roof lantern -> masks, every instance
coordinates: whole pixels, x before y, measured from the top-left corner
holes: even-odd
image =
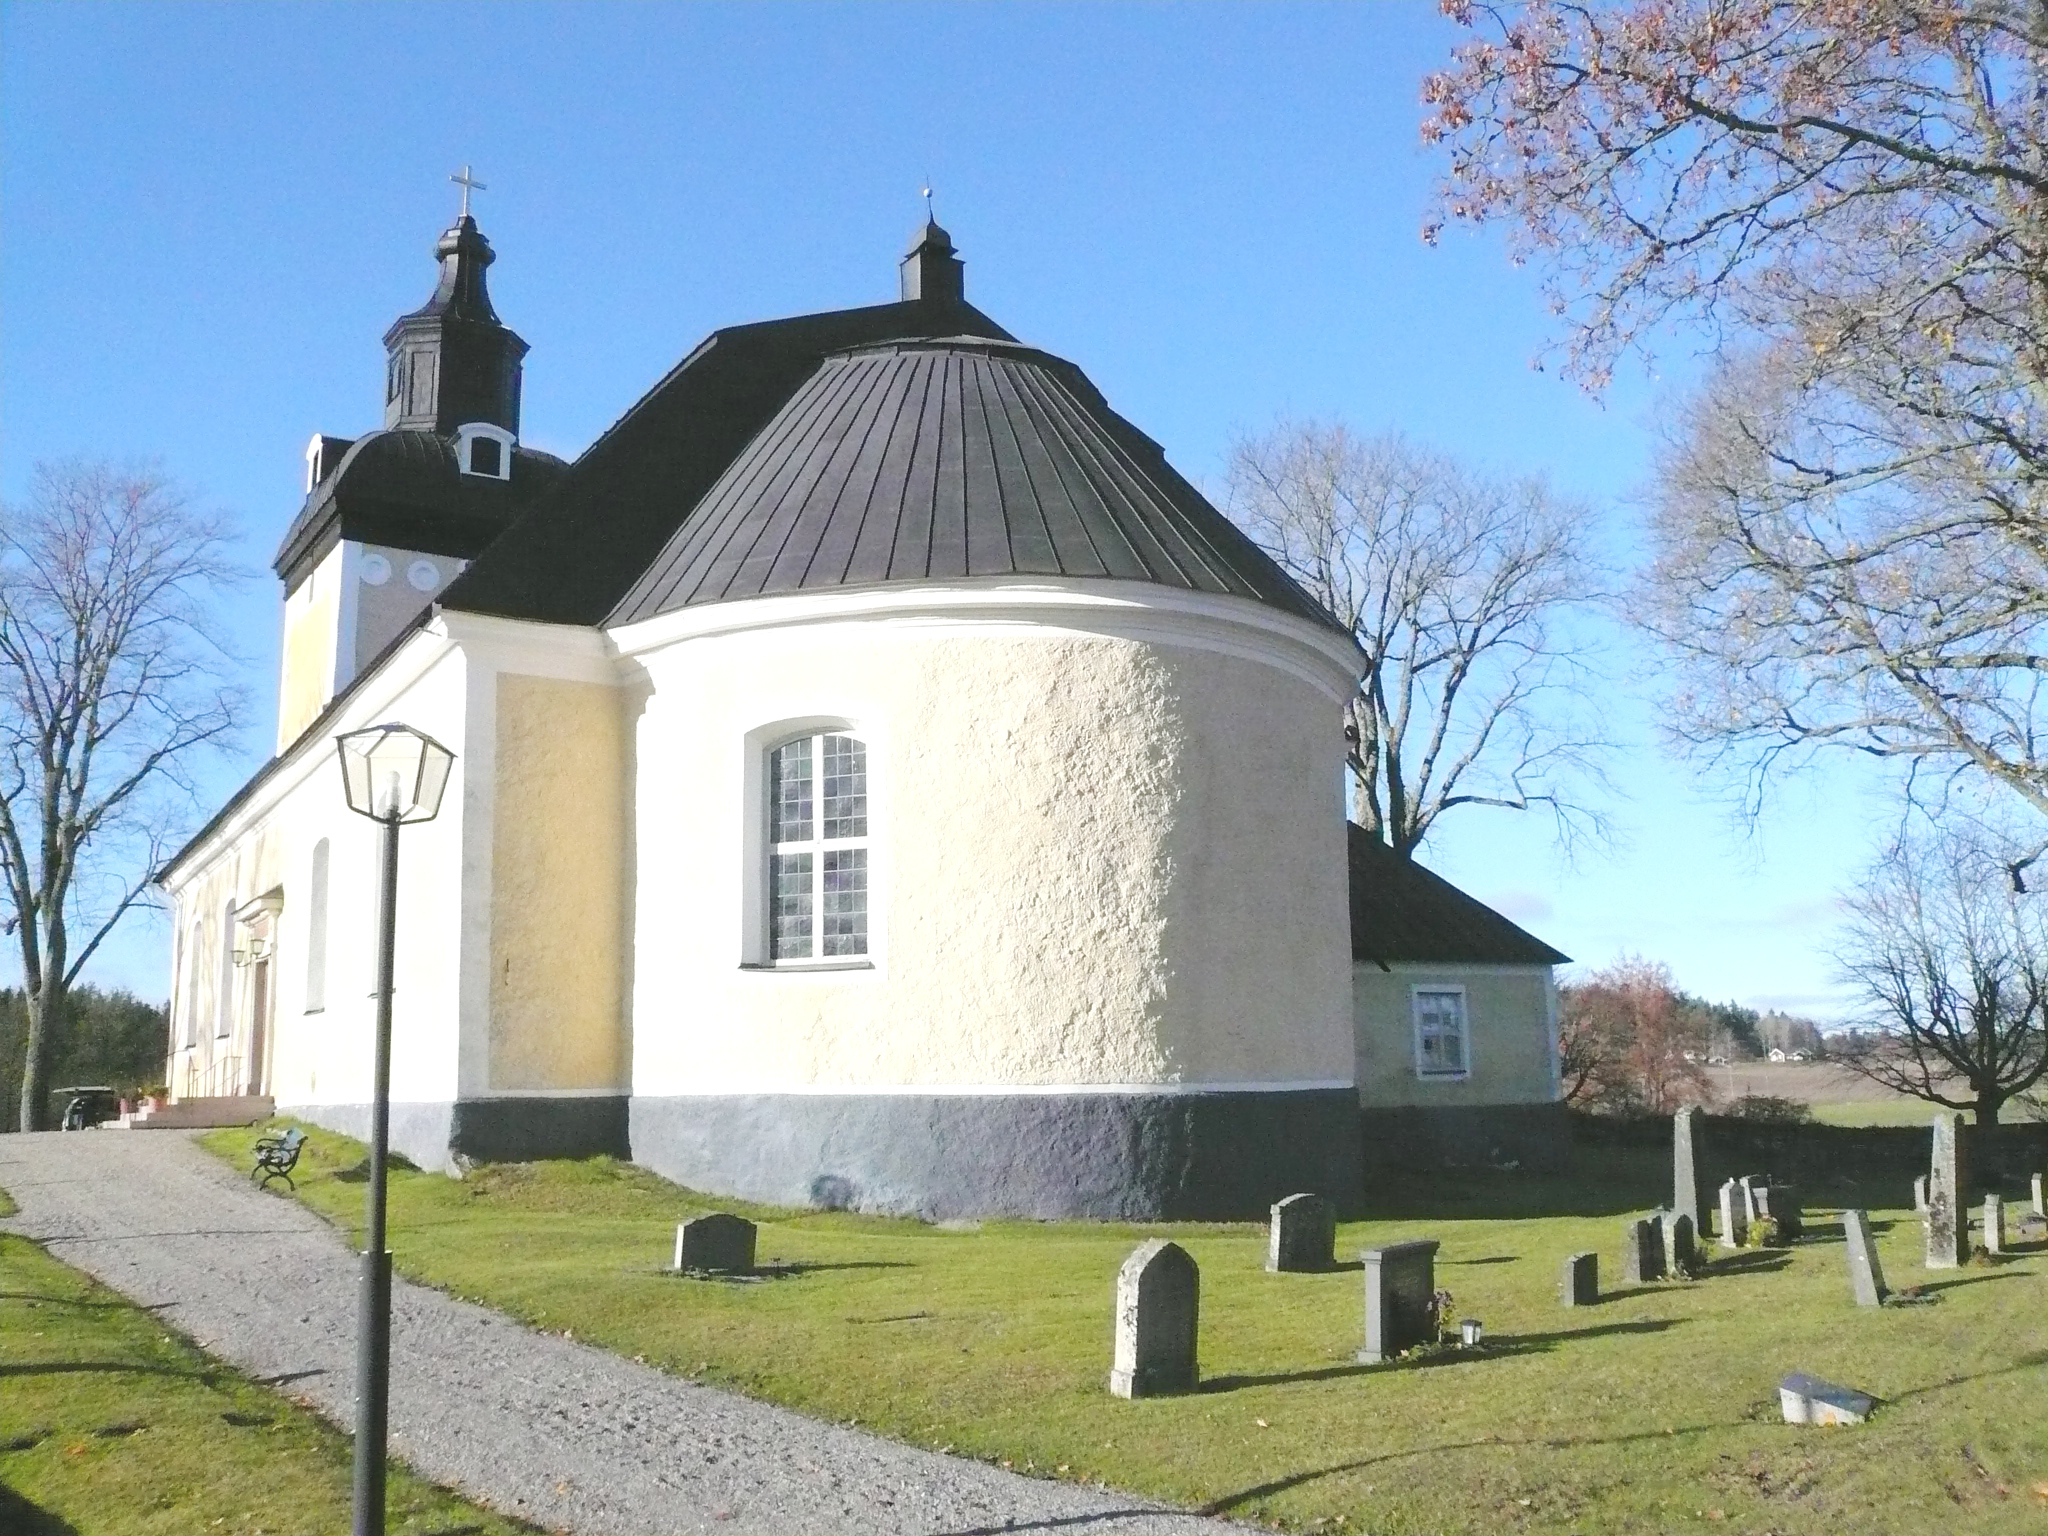
[[[387,353],[386,427],[451,433],[466,423],[487,423],[518,434],[522,361],[528,345],[498,320],[489,298],[485,274],[495,255],[472,216],[465,212],[437,241],[435,252],[441,266],[436,290],[424,306],[398,319],[384,337]]]
[[[964,302],[964,267],[947,232],[928,218],[919,238],[902,260],[899,267],[902,301],[930,299]]]

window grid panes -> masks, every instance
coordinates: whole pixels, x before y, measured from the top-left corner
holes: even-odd
[[[828,733],[787,742],[769,754],[767,781],[769,836],[767,880],[769,903],[767,930],[769,959],[775,962],[859,957],[868,954],[869,906],[868,816],[865,743],[847,734]]]
[[[1465,1000],[1462,991],[1417,991],[1414,1004],[1418,1044],[1418,1072],[1423,1076],[1463,1076],[1467,1071],[1465,1045]]]

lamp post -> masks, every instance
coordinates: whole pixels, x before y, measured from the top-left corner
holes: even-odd
[[[391,1257],[386,1248],[386,1180],[389,1118],[390,1060],[399,830],[404,823],[430,821],[438,812],[454,755],[427,735],[403,724],[387,723],[336,737],[349,809],[379,822],[383,828],[370,1170],[360,1288],[352,1536],[384,1536],[385,1464],[388,1395]]]

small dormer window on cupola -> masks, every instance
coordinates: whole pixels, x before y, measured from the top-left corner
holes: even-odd
[[[456,432],[456,452],[458,467],[462,474],[502,480],[510,480],[513,451],[516,439],[512,433],[491,423],[474,422],[461,425]]]

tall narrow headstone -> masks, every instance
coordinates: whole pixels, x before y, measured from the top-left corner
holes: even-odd
[[[1108,1386],[1114,1395],[1132,1399],[1194,1391],[1198,1381],[1197,1352],[1199,1273],[1194,1259],[1175,1243],[1157,1238],[1138,1246],[1122,1265],[1117,1280],[1113,1368]]]
[[[1747,1200],[1742,1187],[1736,1180],[1731,1179],[1720,1185],[1718,1222],[1720,1247],[1738,1250],[1746,1246],[1748,1233]]]
[[[1356,1357],[1360,1363],[1375,1364],[1391,1359],[1417,1344],[1434,1341],[1436,1329],[1434,1259],[1440,1245],[1435,1240],[1416,1240],[1363,1251],[1366,1292],[1365,1344]]]
[[[1924,1215],[1928,1206],[1928,1180],[1926,1175],[1920,1175],[1914,1181],[1913,1190],[1914,1208],[1916,1212]]]
[[[2031,1189],[2033,1214],[2048,1220],[2048,1186],[2048,1181],[2044,1181],[2044,1174],[2037,1172],[2031,1176]]]
[[[1666,1275],[1691,1276],[1699,1269],[1699,1258],[1692,1219],[1682,1211],[1661,1212],[1662,1246]]]
[[[1763,1192],[1767,1182],[1762,1175],[1743,1175],[1739,1180],[1745,1215],[1749,1225],[1755,1225],[1764,1215],[1765,1198]]]
[[[1846,1240],[1849,1277],[1855,1303],[1860,1306],[1880,1307],[1889,1293],[1870,1229],[1867,1213],[1860,1210],[1847,1210],[1842,1213]]]
[[[1982,1210],[1983,1242],[1987,1253],[1996,1256],[2005,1252],[2004,1205],[2002,1197],[1994,1192],[1985,1197]]]
[[[1691,1218],[1695,1236],[1705,1234],[1708,1212],[1700,1170],[1699,1128],[1696,1107],[1688,1106],[1678,1110],[1673,1119],[1673,1191],[1671,1209]]]
[[[1624,1282],[1638,1284],[1651,1282],[1664,1277],[1664,1250],[1661,1221],[1656,1215],[1629,1221],[1625,1226],[1622,1277]]]
[[[1332,1269],[1334,1262],[1335,1221],[1333,1208],[1326,1199],[1311,1193],[1298,1193],[1285,1198],[1270,1207],[1269,1250],[1266,1268],[1271,1272],[1312,1272]]]
[[[1931,1269],[1958,1267],[1968,1256],[1967,1212],[1964,1205],[1966,1176],[1960,1132],[1961,1116],[1947,1112],[1934,1117],[1932,1125],[1932,1165],[1929,1176],[1925,1230],[1925,1266]]]
[[[1562,1304],[1567,1307],[1591,1306],[1599,1300],[1597,1253],[1591,1252],[1571,1254],[1565,1261],[1560,1291]]]

